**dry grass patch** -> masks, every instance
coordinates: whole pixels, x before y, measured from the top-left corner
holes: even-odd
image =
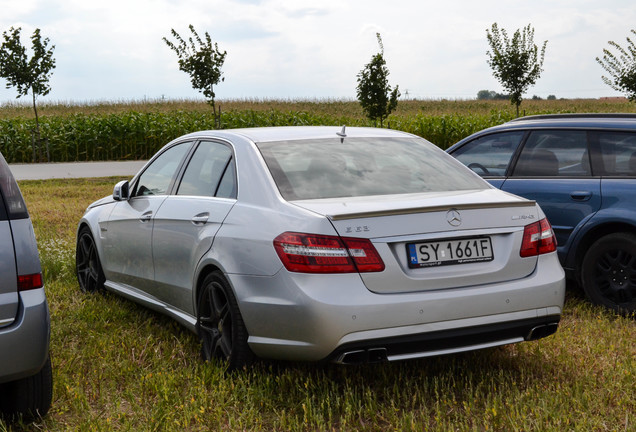
[[[54,365],[54,401],[48,417],[31,425],[8,425],[0,422],[0,430],[61,431],[110,431],[115,430],[164,431],[250,430],[369,431],[401,430],[462,431],[633,431],[636,424],[636,385],[635,320],[610,314],[585,302],[576,293],[569,295],[559,332],[543,340],[463,354],[386,364],[351,367],[327,364],[262,362],[247,370],[226,374],[221,364],[201,362],[197,338],[169,319],[113,295],[89,295],[79,291],[73,272],[75,226],[87,204],[111,192],[116,179],[62,180],[19,183],[29,205],[40,246],[59,239],[62,255],[41,247],[52,319],[51,351]]]

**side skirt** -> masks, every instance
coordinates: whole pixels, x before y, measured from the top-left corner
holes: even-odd
[[[196,318],[157,299],[131,286],[106,280],[104,285],[108,290],[143,306],[168,316],[172,318],[192,332],[196,334]]]

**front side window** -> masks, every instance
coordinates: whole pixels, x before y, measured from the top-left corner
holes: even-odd
[[[425,140],[413,138],[377,138],[346,138],[341,142],[341,138],[259,143],[257,145],[283,197],[288,200],[294,200],[400,194],[429,192],[486,189],[490,187],[453,158]]]
[[[598,142],[601,156],[598,164],[595,164],[595,171],[598,167],[599,174],[609,176],[636,176],[636,133],[626,132],[598,132]]]
[[[159,195],[164,195],[167,193],[173,178],[176,172],[191,144],[190,142],[185,142],[174,145],[165,151],[154,160],[151,165],[146,168],[139,178],[134,196]]]
[[[477,173],[482,176],[504,176],[512,157],[523,137],[524,131],[516,131],[514,132],[505,132],[492,134],[480,137],[464,145],[453,153],[454,157]]]
[[[590,160],[587,143],[587,133],[583,131],[571,131],[548,130],[544,131],[533,131],[528,138],[520,154],[512,176],[529,177],[582,177],[591,175]]]
[[[221,185],[223,188],[221,195],[227,198],[228,193],[227,188],[233,189],[233,185],[228,185],[228,179],[234,179],[234,170],[230,163],[232,159],[232,150],[227,146],[220,143],[203,141],[199,144],[186,169],[177,192],[178,195],[204,196],[214,197],[218,195],[217,193]],[[232,173],[226,173],[229,169]]]

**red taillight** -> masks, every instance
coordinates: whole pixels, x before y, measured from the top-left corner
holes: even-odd
[[[274,241],[274,247],[285,267],[288,271],[307,273],[339,273],[366,272],[378,272],[384,270],[384,265],[375,248],[369,240],[356,238],[342,238],[335,236],[286,232],[278,236]]]
[[[43,285],[42,273],[35,273],[37,274],[23,275],[18,275],[18,291],[24,291],[41,288]]]
[[[556,251],[556,239],[548,220],[544,218],[540,221],[526,226],[524,229],[523,239],[520,252],[520,257],[529,257]]]

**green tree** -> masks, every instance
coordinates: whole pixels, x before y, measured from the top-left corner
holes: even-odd
[[[18,94],[17,98],[28,95],[31,91],[36,124],[35,130],[32,135],[33,161],[36,162],[36,148],[40,146],[42,139],[40,134],[39,119],[36,102],[37,96],[45,96],[51,91],[49,80],[55,67],[55,61],[53,57],[54,45],[49,47],[49,38],[42,39],[39,28],[36,28],[31,38],[33,55],[29,58],[26,47],[21,44],[20,36],[21,28],[12,28],[7,32],[3,32],[3,41],[0,47],[0,77],[7,80],[6,88],[16,87]],[[49,159],[48,140],[46,145],[47,159]]]
[[[178,58],[179,69],[189,74],[191,78],[192,87],[203,94],[213,109],[216,128],[220,128],[221,113],[220,106],[218,112],[216,108],[214,86],[220,82],[224,81],[221,69],[224,63],[226,55],[226,51],[221,52],[218,48],[217,43],[212,43],[209,33],[205,31],[205,40],[204,42],[195,30],[193,25],[188,25],[192,34],[186,42],[173,28],[170,32],[177,42],[175,43],[164,37],[163,41],[177,54]]]
[[[517,116],[519,116],[519,107],[522,101],[522,95],[530,86],[535,84],[541,75],[547,41],[543,43],[541,50],[534,43],[534,29],[529,25],[521,30],[516,30],[511,40],[509,39],[506,30],[498,28],[497,23],[493,23],[490,31],[486,30],[490,51],[487,52],[489,66],[493,69],[493,74],[510,95],[511,104],[516,105]]]
[[[633,41],[627,36],[628,47],[625,49],[612,40],[607,43],[618,51],[617,55],[613,54],[610,50],[604,49],[602,58],[596,57],[596,61],[607,71],[610,77],[602,76],[604,83],[616,90],[625,93],[630,101],[636,101],[636,47]],[[636,36],[636,30],[632,29],[631,32]]]
[[[504,100],[509,98],[509,96],[507,95],[498,93],[494,91],[484,90],[480,90],[477,94],[477,99],[480,100]]]
[[[380,123],[380,127],[383,127],[383,122],[396,108],[400,94],[398,85],[392,90],[388,82],[389,71],[384,58],[384,49],[380,33],[375,33],[380,47],[380,52],[374,55],[371,60],[360,72],[357,76],[357,97],[367,117],[371,120],[375,122],[379,119]]]

